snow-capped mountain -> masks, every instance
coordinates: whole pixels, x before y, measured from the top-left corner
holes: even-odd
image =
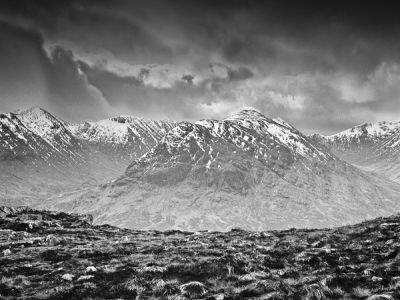
[[[343,131],[334,135],[326,136],[327,139],[333,141],[341,142],[345,144],[359,143],[365,141],[377,141],[385,138],[391,135],[395,132],[400,129],[400,122],[389,122],[381,121],[383,122],[371,123],[365,123],[351,128]]]
[[[57,151],[65,151],[67,146],[75,147],[80,143],[77,139],[68,128],[68,124],[63,121],[56,118],[48,112],[39,108],[35,107],[33,108],[19,112],[16,116],[30,131],[40,137],[45,141],[52,147]]]
[[[400,122],[379,122],[377,123],[367,123],[360,125],[330,136],[312,135],[311,139],[324,145],[333,153],[341,158],[366,170],[376,172],[400,183],[400,152],[399,148],[400,140]]]
[[[369,156],[374,146],[381,142],[386,138],[390,136],[400,129],[400,122],[379,122],[377,123],[365,123],[330,136],[325,136],[332,151],[340,155],[344,155],[351,160],[356,159],[359,153]]]
[[[82,152],[82,146],[79,139],[75,137],[69,129],[66,123],[57,119],[49,113],[39,108],[32,108],[32,109],[21,111],[17,113],[0,114],[0,121],[1,125],[0,134],[0,152],[3,158],[3,162],[7,160],[8,163],[14,160],[20,160],[27,164],[31,164],[35,165],[42,164],[49,166],[58,166],[72,162],[75,163],[81,163],[84,159]]]
[[[365,218],[392,213],[394,208],[400,208],[400,203],[394,200],[400,196],[400,187],[394,183],[363,172],[336,157],[304,135],[292,126],[280,119],[270,119],[253,110],[244,110],[224,120],[202,120],[195,123],[182,122],[168,132],[161,142],[145,155],[133,161],[122,176],[108,184],[66,198],[52,207],[66,211],[92,213],[97,223],[117,224],[124,227],[147,229],[158,229],[173,228],[195,230],[201,229],[224,230],[238,226],[252,230],[297,227],[322,227],[359,221]]]
[[[73,136],[64,123],[45,111],[37,108],[0,115],[1,130],[0,135],[0,187],[0,198],[2,202],[9,202],[15,204],[30,204],[31,199],[39,199],[50,196],[84,180],[84,176],[89,179],[88,172],[84,172],[79,168],[85,161],[84,151],[79,140]]]
[[[113,178],[122,172],[133,158],[139,157],[152,148],[175,123],[166,121],[152,121],[130,117],[118,117],[91,123],[77,124],[71,124],[55,117],[45,110],[38,108],[29,109],[0,115],[0,166],[2,171],[0,175],[1,199],[11,201],[16,198],[24,200],[19,204],[25,204],[25,200],[46,198],[88,185],[98,184]]]
[[[14,155],[19,154],[20,157],[28,156],[37,154],[38,150],[43,150],[46,146],[38,136],[30,131],[20,120],[16,115],[11,113],[5,114],[0,114],[0,159],[5,160]],[[31,146],[29,141],[33,142]]]
[[[230,140],[238,146],[246,150],[257,148],[258,155],[268,156],[264,159],[269,159],[274,152],[284,151],[288,151],[294,154],[294,157],[300,157],[312,159],[316,158],[320,160],[326,160],[334,158],[330,154],[322,151],[312,143],[302,134],[292,126],[280,118],[274,119],[269,119],[260,113],[254,110],[244,110],[222,121],[208,120],[203,120],[195,123],[208,128],[213,135],[226,138]]]
[[[107,152],[129,161],[142,155],[148,151],[157,144],[166,133],[177,124],[172,121],[157,121],[140,118],[136,118],[131,116],[120,116],[96,122],[87,122],[83,124],[70,124],[69,127],[75,136],[81,140],[88,142],[91,145],[101,149],[99,151]]]

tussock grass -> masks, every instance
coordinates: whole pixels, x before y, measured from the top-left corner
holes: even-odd
[[[308,229],[265,232],[248,232],[239,228],[225,233],[215,232],[137,231],[120,229],[110,226],[93,226],[74,215],[32,211],[25,215],[23,211],[9,213],[0,218],[0,299],[215,299],[219,300],[258,299],[400,299],[400,262],[398,252],[400,248],[400,217],[396,216],[369,221],[361,224],[333,229],[319,230]],[[35,224],[34,229],[26,225],[31,221]],[[92,270],[88,277],[87,266]]]

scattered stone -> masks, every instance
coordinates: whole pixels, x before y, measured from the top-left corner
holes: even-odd
[[[62,279],[68,281],[72,281],[75,276],[72,274],[67,274],[69,273],[65,274],[62,276]]]
[[[378,295],[373,295],[367,298],[367,300],[392,300],[396,299],[391,295],[385,294],[376,294]]]
[[[374,282],[379,282],[383,280],[381,277],[374,276],[370,279]]]
[[[127,236],[123,236],[120,241],[122,243],[126,243],[130,242],[130,240]]]
[[[311,244],[311,246],[315,248],[318,248],[322,247],[323,243],[322,241],[317,241]]]
[[[97,271],[96,267],[92,266],[88,266],[86,269],[86,273],[93,273],[97,272]]]
[[[3,250],[3,256],[8,256],[12,254],[11,250],[9,249],[5,249],[7,250]]]
[[[369,268],[367,270],[366,268],[363,272],[363,274],[369,276],[374,272],[373,269]]]
[[[46,244],[50,246],[55,246],[60,244],[60,239],[56,237],[53,235],[47,235],[45,239]]]
[[[73,299],[134,299],[138,298],[165,299],[253,299],[257,298],[264,299],[355,299],[386,300],[399,299],[400,275],[399,261],[400,257],[400,227],[388,226],[383,230],[377,225],[385,220],[389,223],[400,220],[400,215],[336,229],[274,231],[274,239],[245,231],[227,232],[210,232],[195,234],[175,231],[172,235],[154,231],[134,231],[108,226],[89,226],[73,215],[44,212],[42,220],[36,216],[39,212],[26,214],[12,213],[0,219],[0,262],[0,298],[26,299],[34,295],[46,299],[66,298]],[[30,221],[36,226],[32,231],[25,231]],[[315,247],[315,241],[323,241],[322,247]],[[49,247],[67,242],[65,247]],[[198,278],[205,278],[207,285],[200,282]],[[366,231],[368,224],[377,224]],[[366,238],[374,242],[365,245]],[[119,246],[114,245],[114,241],[120,241]]]
[[[251,275],[253,274],[246,274],[238,277],[238,281],[242,283],[248,283],[254,281],[255,278]]]
[[[84,275],[80,276],[77,280],[80,281],[89,280],[95,277],[93,276],[95,275]]]
[[[165,272],[166,272],[167,268],[158,266],[145,266],[147,267],[143,267],[140,271],[142,273],[148,273],[157,274],[161,274]]]

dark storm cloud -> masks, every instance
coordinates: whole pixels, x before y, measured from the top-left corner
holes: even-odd
[[[207,107],[218,101],[214,96],[216,86],[222,82],[240,80],[240,78],[231,78],[232,74],[225,78],[208,78],[196,84],[193,82],[194,78],[192,75],[176,76],[176,80],[172,82],[171,86],[160,86],[152,81],[148,81],[154,71],[144,68],[139,71],[137,76],[122,76],[104,69],[100,66],[90,66],[84,62],[78,61],[80,68],[86,75],[89,83],[103,92],[104,97],[109,100],[111,106],[118,108],[122,111],[134,109],[140,112],[143,116],[155,118],[196,119],[203,113],[209,117],[223,117],[216,112],[208,111]],[[246,71],[239,71],[228,69],[228,75],[232,72],[243,72],[248,76]]]
[[[3,98],[0,109],[5,110],[34,100],[35,104],[44,105],[67,118],[99,117],[121,112],[152,117],[190,118],[219,117],[247,106],[258,108],[269,116],[280,116],[309,132],[312,128],[324,132],[333,132],[361,122],[379,119],[395,119],[400,111],[400,22],[396,5],[388,1],[373,2],[367,1],[204,1],[92,1],[5,0],[0,3],[1,70],[0,75]]]
[[[226,72],[227,80],[235,81],[238,80],[245,80],[250,78],[254,76],[254,74],[252,70],[246,67],[241,66],[237,68],[234,68],[222,63],[213,63],[209,65],[212,73],[218,72],[217,68],[218,69],[221,68],[225,70]]]
[[[89,87],[84,77],[80,75],[75,63],[72,58],[72,53],[61,48],[57,48],[49,58],[43,48],[43,38],[38,32],[0,22],[0,38],[4,42],[0,44],[0,85],[2,110],[7,111],[29,106],[40,106],[54,111],[63,117],[75,120],[85,117],[96,118],[104,114],[104,100],[97,91]],[[96,110],[92,111],[93,104],[97,106]],[[78,105],[81,110],[76,110]]]

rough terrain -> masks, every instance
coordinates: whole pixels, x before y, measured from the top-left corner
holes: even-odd
[[[91,217],[22,208],[0,207],[0,299],[400,299],[400,215],[376,219],[352,226],[321,230],[312,229],[260,232],[252,232],[236,229],[226,232],[138,231],[117,228],[108,225],[96,226],[90,225]]]

